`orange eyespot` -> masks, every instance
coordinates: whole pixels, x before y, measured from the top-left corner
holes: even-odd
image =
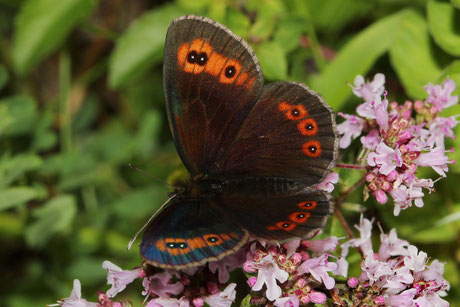
[[[316,121],[312,118],[307,118],[309,119],[305,119],[299,122],[297,126],[299,131],[302,135],[308,136],[312,136],[317,134],[318,128]]]
[[[305,201],[300,203],[299,202],[298,206],[300,209],[311,210],[315,209],[317,205],[317,202],[315,201]]]
[[[221,237],[216,234],[205,234],[207,235],[203,235],[204,240],[205,240],[207,245],[212,246],[219,245],[223,243],[223,241]]]
[[[286,231],[290,231],[296,228],[298,226],[295,224],[290,222],[284,221],[274,224],[278,227],[278,228]]]
[[[165,251],[170,254],[173,255],[177,255],[186,254],[192,251],[188,243],[183,239],[166,238],[163,240],[161,239],[156,242],[155,245],[160,251],[165,252]]]
[[[308,212],[297,212],[290,214],[289,217],[290,220],[295,223],[302,224],[306,222],[310,216],[311,214]]]
[[[319,157],[321,154],[321,149],[320,142],[318,141],[308,141],[302,145],[303,152],[308,156],[311,157]]]
[[[283,101],[278,104],[278,109],[279,111],[284,113],[287,119],[292,120],[298,120],[303,118],[308,115],[308,113],[304,106],[300,105],[291,105],[284,101]]]

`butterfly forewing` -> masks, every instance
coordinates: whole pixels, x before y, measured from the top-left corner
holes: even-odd
[[[218,172],[218,160],[224,150],[232,141],[238,129],[260,94],[263,84],[263,78],[258,62],[249,46],[240,38],[234,35],[231,31],[219,24],[209,19],[195,16],[187,16],[175,19],[168,30],[165,47],[164,68],[164,81],[167,109],[176,146],[184,163],[193,176],[199,174]]]
[[[253,107],[242,125],[232,145],[227,150],[221,163],[221,172],[229,177],[239,176],[288,178],[302,183],[306,186],[319,183],[334,165],[337,157],[338,140],[336,134],[334,113],[318,94],[309,89],[303,84],[291,82],[279,82],[266,85],[260,98]]]

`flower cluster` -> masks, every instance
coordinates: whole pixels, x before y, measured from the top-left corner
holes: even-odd
[[[211,262],[201,267],[179,271],[155,269],[149,266],[125,271],[107,260],[102,267],[108,271],[107,280],[111,287],[106,293],[98,292],[99,303],[91,303],[81,297],[80,284],[79,280],[74,280],[74,288],[69,298],[60,300],[57,305],[67,307],[118,307],[131,306],[128,302],[113,301],[114,297],[136,279],[142,279],[144,301],[147,307],[200,307],[206,304],[210,306],[230,307],[236,298],[236,283],[229,283],[229,271],[242,267],[247,276],[251,292],[245,299],[249,305],[270,305],[286,307],[306,306],[311,303],[324,304],[331,301],[340,306],[406,306],[410,307],[433,306],[449,306],[443,298],[449,288],[448,282],[443,278],[444,264],[435,259],[429,265],[427,254],[398,237],[395,228],[387,234],[382,232],[380,236],[381,243],[378,252],[374,252],[371,239],[372,223],[367,219],[362,218],[360,224],[355,226],[360,231],[360,237],[340,243],[336,237],[313,240],[292,240],[286,243],[266,243],[259,240],[253,241],[237,253],[216,262]],[[347,277],[348,265],[347,258],[350,248],[355,248],[362,254],[361,273],[358,277]],[[340,256],[332,255],[338,247],[342,248]]]
[[[406,101],[402,106],[395,102],[389,103],[384,86],[385,78],[383,74],[377,74],[372,82],[365,82],[363,76],[358,76],[355,80],[353,90],[354,94],[363,99],[364,103],[358,106],[356,110],[358,115],[338,114],[347,119],[336,127],[342,136],[340,142],[340,147],[345,148],[349,146],[352,139],[364,134],[360,139],[364,150],[360,155],[360,159],[366,164],[368,171],[365,177],[368,189],[378,202],[382,204],[387,203],[388,195],[392,197],[395,203],[394,214],[399,215],[400,211],[414,205],[418,207],[424,206],[422,198],[426,191],[432,192],[434,182],[430,179],[422,179],[417,177],[417,167],[432,167],[441,177],[445,177],[448,170],[447,163],[454,163],[446,155],[445,138],[455,138],[453,131],[458,122],[453,116],[447,118],[439,116],[440,111],[458,103],[458,97],[451,94],[455,89],[455,82],[449,79],[444,82],[442,86],[429,84],[424,88],[428,93],[428,98],[424,101]]]
[[[248,283],[251,288],[250,303],[254,305],[264,305],[271,300],[275,306],[294,306],[305,305],[309,303],[316,303],[325,304],[327,296],[325,292],[335,287],[335,279],[331,277],[329,273],[346,275],[340,262],[331,262],[335,257],[328,254],[335,250],[339,242],[335,236],[326,239],[310,241],[306,240],[293,240],[285,244],[267,244],[263,242],[256,241],[252,243],[245,262],[243,268],[249,277]]]
[[[342,292],[348,295],[336,295],[336,302],[347,302],[349,306],[363,305],[374,306],[405,306],[409,307],[434,306],[444,307],[449,306],[448,302],[441,298],[449,288],[448,282],[443,278],[444,264],[434,259],[429,266],[426,252],[418,251],[416,246],[410,244],[406,241],[398,238],[395,228],[387,234],[382,232],[380,236],[381,243],[377,253],[373,251],[371,238],[372,224],[368,219],[361,219],[360,225],[356,226],[360,232],[360,238],[350,240],[341,245],[343,258],[347,255],[349,247],[359,248],[364,258],[361,264],[361,273],[359,277],[352,277],[347,280],[347,285],[342,288]]]

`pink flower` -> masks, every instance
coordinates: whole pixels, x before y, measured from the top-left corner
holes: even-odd
[[[433,260],[431,264],[426,271],[423,272],[422,276],[424,280],[439,280],[443,279],[444,267],[444,263],[439,262],[436,258],[435,260]]]
[[[299,307],[299,300],[297,296],[293,295],[292,295],[288,297],[281,297],[275,300],[277,301],[274,302],[274,306],[281,307]]]
[[[314,279],[318,281],[323,283],[328,290],[332,289],[335,284],[335,280],[329,276],[327,272],[336,270],[338,264],[331,262],[327,261],[328,255],[323,255],[316,258],[311,258],[307,260],[302,264],[300,265],[299,270],[299,274],[310,273]]]
[[[149,301],[145,306],[146,307],[190,307],[190,303],[188,299],[184,297],[183,297],[179,299],[175,298],[156,298]]]
[[[143,277],[143,269],[139,268],[132,270],[123,270],[119,267],[111,262],[106,260],[102,265],[103,268],[108,271],[107,278],[107,283],[112,286],[107,292],[107,296],[110,298],[115,297],[119,293],[125,289],[127,285],[134,281],[137,278]]]
[[[451,96],[456,87],[456,85],[454,81],[448,78],[447,77],[442,85],[435,85],[429,84],[424,87],[425,91],[428,93],[427,102],[432,104],[436,107],[438,112],[455,104],[458,102],[458,96]]]
[[[337,113],[346,119],[346,120],[337,126],[337,130],[341,136],[343,135],[340,140],[339,144],[340,148],[347,148],[351,143],[352,138],[354,139],[360,135],[364,127],[364,120],[354,115],[345,114],[341,113]]]
[[[341,244],[342,251],[341,256],[344,257],[348,254],[348,250],[350,246],[355,247],[360,247],[362,251],[364,256],[371,254],[373,254],[371,237],[372,235],[372,222],[362,216],[361,215],[360,224],[354,227],[359,230],[360,234],[360,238],[351,239],[345,243]]]
[[[401,152],[397,149],[393,149],[388,146],[382,141],[376,148],[376,152],[371,152],[368,156],[367,161],[370,166],[376,166],[380,167],[379,172],[384,175],[388,175],[389,173],[402,165],[402,161]]]
[[[255,291],[260,291],[265,283],[267,288],[266,293],[266,297],[271,301],[273,301],[281,296],[282,292],[280,287],[278,286],[277,281],[284,283],[288,279],[289,275],[287,272],[279,268],[271,255],[267,255],[262,259],[260,263],[255,263],[258,267],[258,272],[257,281],[251,289]]]
[[[329,252],[335,251],[337,246],[339,243],[338,238],[334,236],[333,236],[320,240],[314,240],[310,241],[309,249],[318,255],[319,254],[323,254]]]
[[[55,305],[66,307],[96,307],[100,305],[97,303],[89,302],[81,297],[81,284],[79,280],[78,279],[74,279],[73,284],[73,288],[69,297],[69,298],[62,299],[62,301],[58,301],[58,304],[54,305],[49,305],[52,306],[57,306]]]
[[[424,271],[426,267],[427,258],[427,254],[426,253],[422,251],[418,252],[418,250],[416,246],[410,245],[408,249],[409,254],[408,255],[404,257],[404,265],[410,269],[416,272]]]
[[[373,129],[375,130],[371,130],[366,136],[361,137],[361,142],[363,145],[363,147],[369,149],[374,150],[377,145],[382,141],[382,137],[381,137],[379,132],[377,129]]]
[[[425,144],[431,148],[435,146],[444,148],[444,139],[447,137],[454,139],[456,138],[452,128],[455,128],[458,123],[454,117],[450,117],[446,118],[442,117],[437,117],[430,123],[429,130],[429,135]]]
[[[251,288],[256,284],[257,280],[258,279],[254,276],[251,276],[248,280],[247,282],[248,284]]]
[[[353,277],[352,277],[347,280],[347,285],[351,288],[355,288],[359,284],[359,280],[357,278]]]
[[[328,192],[332,192],[334,189],[334,183],[335,185],[338,181],[339,177],[338,173],[332,172],[330,173],[329,173],[323,181],[317,185],[316,184],[316,189],[318,190],[322,190]]]
[[[234,283],[230,283],[222,292],[214,294],[204,298],[204,300],[209,306],[224,307],[230,307],[234,301],[236,296],[236,290],[235,292],[236,284]]]
[[[396,268],[390,276],[387,276],[385,283],[383,287],[387,289],[386,294],[397,294],[401,291],[406,289],[408,285],[410,285],[414,280],[412,273],[408,267],[403,266],[399,268]]]
[[[224,258],[219,261],[208,262],[209,269],[214,273],[218,270],[218,278],[220,283],[226,283],[230,277],[229,272],[237,268],[242,266],[245,261],[246,252],[241,248],[239,251]]]
[[[311,302],[317,304],[323,304],[325,303],[327,298],[325,294],[324,293],[312,290],[308,295],[307,295],[310,301]]]
[[[405,240],[399,239],[395,228],[390,230],[389,234],[381,233],[380,237],[381,243],[378,254],[380,261],[386,261],[389,257],[394,256],[404,256],[408,254],[407,248],[410,244]]]
[[[158,296],[161,298],[168,298],[170,294],[177,295],[183,291],[184,287],[182,283],[178,282],[172,284],[172,279],[173,275],[179,277],[178,273],[173,271],[166,270],[163,272],[154,274],[154,275],[144,278],[142,284],[145,290],[141,293],[144,295],[151,295],[153,294]]]
[[[413,300],[417,293],[418,292],[414,289],[410,289],[402,292],[398,295],[390,296],[386,301],[387,305],[391,306],[406,307],[413,307],[414,305]]]
[[[379,280],[383,276],[387,275],[392,274],[392,271],[388,264],[389,263],[379,261],[373,257],[375,256],[369,253],[361,265],[362,270],[362,274],[360,277],[360,281],[368,281],[371,285]]]
[[[385,77],[383,74],[379,73],[374,76],[374,81],[366,83],[363,76],[359,75],[355,78],[354,83],[355,86],[352,89],[354,94],[358,97],[360,97],[369,102],[373,100],[375,96],[380,96],[384,93],[385,87],[384,89]]]
[[[420,156],[414,161],[417,165],[424,166],[429,166],[433,168],[437,173],[443,177],[446,177],[445,171],[446,173],[448,170],[447,166],[448,158],[445,154],[445,150],[442,146],[437,146],[429,152],[420,154]]]

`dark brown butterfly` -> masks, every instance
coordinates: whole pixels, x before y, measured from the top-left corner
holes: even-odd
[[[146,262],[155,266],[177,269],[194,266],[217,260],[236,251],[246,243],[250,235],[270,241],[283,241],[294,237],[305,238],[324,226],[332,207],[329,195],[314,188],[329,172],[334,165],[338,154],[338,143],[334,112],[318,94],[302,84],[293,82],[278,82],[265,85],[261,69],[255,54],[245,41],[220,24],[205,17],[184,16],[174,20],[168,29],[164,57],[164,87],[170,126],[177,150],[191,177],[188,183],[176,191],[171,201],[148,226],[141,243],[141,253]]]

